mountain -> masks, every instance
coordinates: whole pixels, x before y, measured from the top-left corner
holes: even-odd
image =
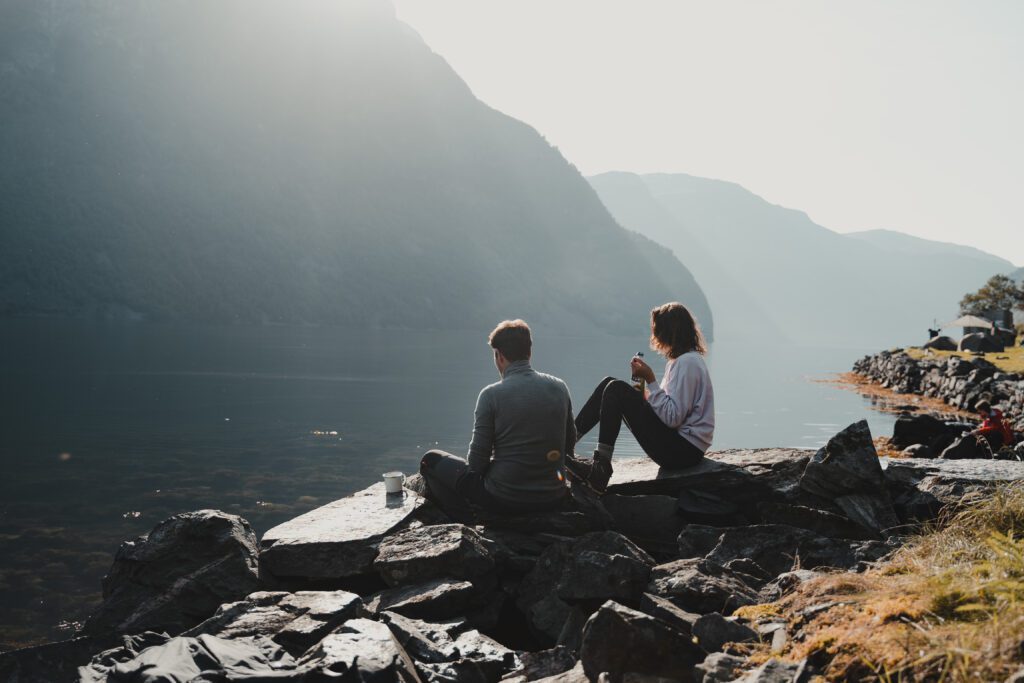
[[[158,2],[5,0],[0,5],[0,276],[0,314],[377,326],[387,328],[488,328],[501,318],[520,316],[554,331],[645,331],[651,307],[675,298],[689,303],[710,334],[713,326],[707,302],[689,272],[663,248],[639,241],[615,222],[582,176],[532,128],[484,105],[386,2],[374,0],[170,0]],[[658,277],[643,277],[655,261]]]
[[[762,309],[749,292],[729,271],[717,257],[689,232],[688,226],[654,198],[641,176],[629,173],[611,172],[589,178],[602,201],[618,222],[660,243],[673,245],[676,254],[688,267],[702,287],[715,314],[715,328],[720,338],[737,338],[754,330],[759,334],[782,340],[788,337]]]
[[[619,223],[665,243],[694,272],[715,308],[720,340],[733,335],[738,324],[746,330],[746,338],[769,339],[775,334],[759,322],[765,317],[796,344],[873,348],[921,342],[933,321],[954,318],[961,295],[977,289],[987,278],[1012,266],[999,258],[972,250],[896,234],[874,232],[852,236],[839,234],[813,222],[805,213],[775,205],[733,183],[681,174],[635,174],[609,173],[588,179]]]
[[[1024,282],[1024,266],[1013,271],[1008,273],[1009,277],[1019,282]]]
[[[918,256],[947,255],[962,259],[976,259],[1001,269],[1012,268],[1013,264],[1007,260],[973,247],[930,240],[891,230],[878,229],[844,234],[848,238],[861,240],[886,251]]]

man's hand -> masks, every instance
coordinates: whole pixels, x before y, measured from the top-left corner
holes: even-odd
[[[632,376],[643,378],[649,385],[655,382],[655,376],[653,371],[640,357],[632,357],[630,364]]]

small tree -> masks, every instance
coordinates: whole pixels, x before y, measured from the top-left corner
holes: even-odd
[[[994,275],[977,292],[965,294],[960,303],[961,314],[979,315],[988,310],[994,309],[1001,310],[1024,309],[1024,283],[1019,284],[1009,277],[1002,275]]]

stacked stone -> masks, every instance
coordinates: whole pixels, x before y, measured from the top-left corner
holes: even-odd
[[[386,495],[381,483],[267,531],[259,544],[245,520],[213,511],[181,514],[159,525],[148,536],[125,543],[103,585],[106,598],[79,639],[0,655],[0,680],[99,681],[128,680],[353,680],[413,683],[583,682],[600,680],[759,681],[803,681],[829,664],[824,653],[803,662],[748,660],[749,643],[762,641],[777,650],[805,638],[802,625],[783,622],[770,610],[749,611],[764,617],[741,618],[739,608],[773,602],[826,571],[861,571],[899,547],[907,525],[933,519],[943,507],[1002,482],[1024,478],[1020,462],[879,460],[865,421],[839,432],[821,450],[765,449],[717,452],[687,470],[664,471],[648,460],[620,461],[606,496],[577,488],[571,510],[467,525],[452,522],[422,496],[415,476],[401,495]]]
[[[903,351],[884,351],[874,355],[865,356],[854,364],[853,371],[899,393],[912,394],[941,399],[949,405],[962,410],[971,410],[976,402],[984,397],[1001,410],[1017,431],[1024,431],[1024,375],[1001,372],[995,365],[981,357],[969,359],[959,357],[914,359]]]

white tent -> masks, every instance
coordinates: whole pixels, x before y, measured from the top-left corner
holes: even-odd
[[[965,315],[955,320],[942,325],[943,328],[957,327],[966,328],[982,328],[991,329],[993,326],[993,322],[981,317],[970,315]]]

